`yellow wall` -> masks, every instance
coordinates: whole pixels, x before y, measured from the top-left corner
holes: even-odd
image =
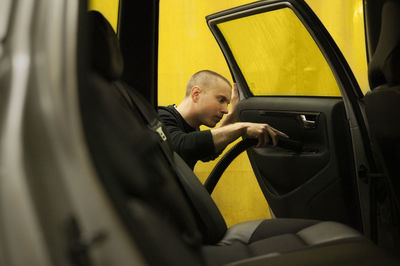
[[[205,16],[224,9],[250,2],[245,0],[216,1],[212,0],[160,0],[159,50],[158,97],[159,105],[166,105],[174,103],[179,104],[183,98],[186,83],[192,74],[201,69],[211,69],[223,75],[232,81],[229,70],[216,42],[206,24]],[[242,221],[254,219],[269,218],[268,206],[257,183],[246,155],[241,154],[225,172],[212,195],[223,215],[228,225],[235,224]],[[195,173],[203,183],[217,161],[207,163],[198,162],[195,168]]]
[[[117,30],[118,14],[118,10],[119,0],[89,0],[89,10],[96,10],[101,12],[107,19],[113,27],[115,32]]]
[[[229,71],[223,56],[217,44],[207,26],[205,20],[205,16],[212,13],[254,1],[242,0],[160,0],[159,48],[158,99],[160,105],[179,104],[183,98],[186,83],[192,74],[201,69],[211,69],[231,79]],[[305,0],[314,10],[331,33],[349,62],[362,88],[367,91],[365,48],[364,44],[362,14],[362,0],[338,0],[334,1],[318,0]],[[235,224],[242,221],[270,217],[267,204],[259,188],[246,155],[242,155],[233,162],[221,179],[212,196],[216,202],[229,225]],[[216,161],[208,163],[199,162],[194,169],[200,180],[204,181],[214,166]]]
[[[369,89],[367,73],[367,66],[365,42],[364,32],[363,9],[362,0],[337,0],[333,1],[319,0],[305,0],[314,11],[328,30],[338,45],[350,66],[363,92],[366,93]]]

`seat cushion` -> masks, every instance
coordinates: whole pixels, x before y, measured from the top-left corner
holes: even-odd
[[[355,240],[347,243],[339,243],[328,245],[320,245],[299,250],[283,254],[270,254],[262,256],[258,256],[243,260],[230,263],[225,266],[264,266],[268,265],[279,266],[336,266],[379,266],[383,265],[388,266],[392,266],[399,265],[399,261],[396,257],[371,243],[371,242],[359,240],[360,241]]]
[[[272,219],[268,220],[260,220],[247,222],[236,225],[229,228],[224,237],[217,245],[204,247],[203,251],[210,265],[220,265],[239,260],[267,254],[271,256],[283,253],[295,251],[314,246],[336,244],[336,243],[356,241],[368,241],[357,231],[345,225],[336,222],[332,222],[298,219]]]

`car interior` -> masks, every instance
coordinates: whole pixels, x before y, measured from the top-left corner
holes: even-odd
[[[399,265],[397,258],[380,248],[356,230],[347,225],[338,222],[307,219],[281,218],[245,222],[228,228],[221,214],[209,193],[186,164],[169,146],[168,136],[157,117],[153,102],[146,100],[144,96],[124,79],[124,54],[120,47],[120,41],[109,23],[99,12],[91,11],[87,14],[88,47],[83,48],[88,52],[88,78],[84,79],[79,89],[80,105],[85,136],[98,175],[135,242],[149,265],[340,265]],[[365,98],[366,109],[372,133],[376,141],[376,149],[380,150],[384,161],[384,171],[393,183],[393,194],[398,195],[395,178],[398,174],[393,166],[399,157],[397,112],[395,111],[398,100],[398,52],[400,38],[392,38],[392,31],[398,33],[395,23],[396,14],[400,14],[399,2],[389,1],[383,9],[382,33],[370,67],[371,83],[375,89]],[[392,100],[393,105],[379,104],[386,96]],[[388,124],[386,118],[393,122]],[[251,144],[240,150],[248,148]]]
[[[292,131],[290,140],[280,140],[276,149],[256,149],[254,140],[243,139],[223,155],[204,185],[171,147],[168,134],[157,116],[157,65],[159,1],[120,1],[117,34],[102,13],[88,9],[87,1],[47,1],[1,0],[0,8],[0,266],[50,265],[155,265],[251,266],[266,265],[369,265],[400,265],[400,173],[398,165],[400,158],[400,57],[400,0],[363,0],[364,8],[370,91],[364,96],[350,81],[357,83],[339,48],[331,43],[332,38],[304,0],[264,0],[208,15],[204,20],[223,51],[233,79],[246,88],[245,74],[241,73],[237,62],[227,55],[233,51],[223,47],[229,40],[229,36],[221,37],[221,32],[239,33],[232,19],[255,18],[261,9],[286,12],[308,26],[303,28],[322,58],[327,60],[326,68],[333,73],[332,80],[339,84],[344,97],[257,97],[249,90],[241,90],[240,120],[281,124],[285,131]],[[211,194],[224,171],[236,157],[244,151],[248,154],[261,189],[276,217],[248,221],[229,226]],[[338,67],[343,70],[329,70]]]

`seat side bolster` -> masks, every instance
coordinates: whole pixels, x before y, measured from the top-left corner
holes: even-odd
[[[226,245],[231,245],[236,242],[239,242],[244,244],[248,244],[253,233],[264,220],[265,219],[262,219],[258,220],[249,221],[241,223],[240,223],[230,227],[226,232],[223,238],[217,245],[223,246]]]
[[[335,222],[323,222],[316,224],[306,228],[298,232],[297,236],[301,238],[306,244],[310,245],[314,245],[341,240],[353,238],[362,238],[362,235],[357,231],[343,224]]]

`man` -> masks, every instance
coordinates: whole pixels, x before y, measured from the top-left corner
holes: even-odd
[[[238,101],[238,93],[235,85],[232,87],[229,81],[221,75],[215,72],[208,70],[203,70],[194,74],[190,79],[187,85],[185,97],[179,106],[172,105],[159,108],[159,116],[167,131],[174,150],[184,159],[189,166],[193,169],[198,160],[207,161],[215,159],[224,150],[226,146],[240,137],[258,139],[257,147],[263,146],[272,142],[273,146],[277,144],[277,135],[287,137],[287,135],[266,124],[243,122],[236,122],[235,108]],[[205,125],[214,129],[200,131],[199,129],[200,125]],[[228,103],[232,104],[228,111]],[[219,123],[218,127],[214,128]]]

